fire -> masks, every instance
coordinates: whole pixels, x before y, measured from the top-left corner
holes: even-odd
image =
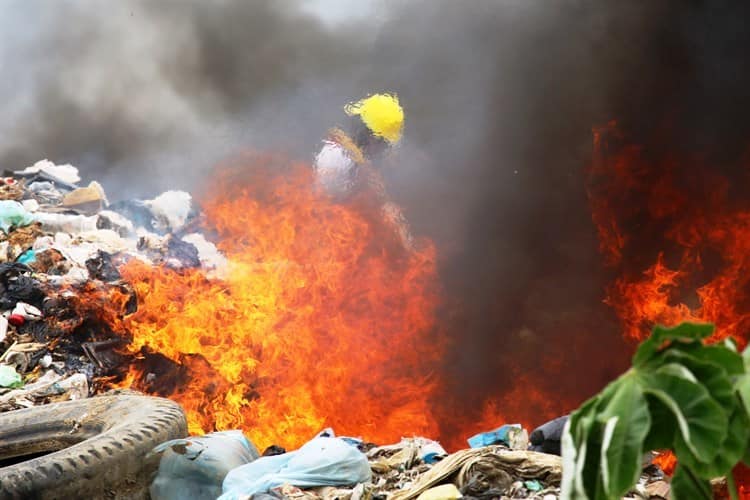
[[[651,157],[640,147],[627,144],[613,122],[594,130],[594,160],[589,175],[589,198],[605,261],[618,274],[607,292],[605,302],[613,308],[623,325],[624,335],[634,340],[643,340],[654,324],[674,325],[684,321],[713,322],[717,330],[710,342],[732,336],[743,349],[749,339],[750,313],[750,206],[744,193],[731,197],[733,189],[745,189],[745,185],[731,186],[728,180],[716,173],[716,165],[706,165],[703,159],[674,156]],[[738,466],[734,472],[742,498],[750,498],[750,476],[746,467]],[[676,465],[676,457],[670,452],[664,452],[654,461],[670,474]]]
[[[672,156],[650,157],[639,147],[625,144],[614,122],[594,131],[594,162],[589,174],[589,194],[593,217],[606,261],[619,275],[608,289],[606,299],[622,322],[626,336],[635,340],[645,339],[654,323],[673,325],[686,320],[713,322],[716,326],[716,339],[733,336],[743,347],[747,341],[750,317],[750,206],[732,198],[729,182],[717,174],[711,165],[701,165],[701,158],[683,158]]]
[[[445,346],[436,334],[435,311],[440,299],[433,246],[427,241],[419,242],[416,250],[406,251],[393,230],[372,213],[366,197],[353,204],[337,204],[314,191],[309,166],[289,164],[277,158],[251,159],[221,169],[203,198],[204,232],[213,237],[230,262],[222,279],[210,278],[201,270],[179,272],[131,261],[121,269],[124,279],[134,286],[139,300],[138,311],[124,319],[124,327],[133,338],[128,350],[142,360],[133,366],[124,383],[139,389],[169,397],[181,403],[187,412],[191,434],[234,428],[244,429],[260,449],[275,443],[288,447],[299,446],[325,427],[333,427],[338,434],[359,436],[378,442],[392,442],[407,434],[437,435],[438,427],[429,405],[437,386],[435,371]],[[154,363],[155,356],[170,360],[171,370],[160,370]]]

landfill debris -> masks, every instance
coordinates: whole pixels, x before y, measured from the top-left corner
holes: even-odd
[[[7,234],[9,233],[12,227],[19,227],[28,225],[35,221],[32,214],[26,210],[22,204],[17,201],[7,200],[0,200],[0,229]]]
[[[0,364],[0,387],[15,388],[23,386],[23,381],[20,375],[16,371],[14,367],[4,364]]]
[[[79,211],[79,212],[92,215],[97,213],[107,206],[107,201],[105,193],[101,185],[97,181],[93,181],[86,187],[78,188],[70,192],[63,196],[61,206]]]
[[[187,498],[195,500],[212,500],[222,494],[222,483],[229,470],[251,462],[259,457],[258,449],[238,430],[211,433],[201,436],[173,440],[160,444],[151,453],[160,456],[158,472],[150,488],[151,500],[179,500]]]
[[[531,445],[529,449],[540,452],[553,454],[557,455],[561,455],[561,440],[565,424],[569,417],[565,415],[549,421],[533,430],[529,437]]]
[[[445,481],[450,477],[455,476],[456,484],[465,495],[475,496],[490,490],[501,492],[508,490],[514,482],[514,478],[525,479],[536,479],[553,488],[558,488],[562,475],[562,467],[560,457],[531,451],[513,450],[498,445],[481,448],[475,448],[463,450],[450,455],[433,466],[406,489],[395,492],[391,498],[395,500],[409,500],[416,497],[428,489]]]
[[[288,484],[298,487],[310,487],[330,485],[335,486],[355,485],[369,481],[371,477],[371,470],[367,459],[363,453],[343,440],[335,437],[316,437],[295,451],[280,455],[260,458],[248,464],[236,468],[229,472],[224,480],[223,493],[219,498],[223,500],[237,500],[243,496],[267,492],[272,489]]]
[[[265,449],[262,455],[263,456],[273,456],[280,455],[286,453],[286,449],[277,445],[271,445]]]
[[[70,185],[81,181],[77,168],[69,164],[61,165],[57,165],[47,159],[36,162],[35,164],[20,171],[14,172],[17,176],[36,178],[33,174],[46,174],[54,180]]]
[[[15,200],[17,201],[24,197],[23,196],[24,192],[23,187],[21,184],[11,177],[0,178],[0,200]]]
[[[543,486],[538,480],[534,479],[532,480],[528,480],[523,483],[525,488],[531,491],[535,492],[543,490]]]
[[[524,450],[528,448],[528,434],[520,424],[506,424],[492,431],[482,433],[475,435],[468,439],[468,443],[471,448],[478,448],[495,444],[504,444],[512,449]]]
[[[417,500],[456,500],[463,497],[463,496],[457,487],[454,484],[451,483],[431,488],[418,495]]]
[[[669,497],[670,489],[670,485],[667,481],[659,480],[648,484],[645,489],[646,494],[648,499],[657,498],[667,500]]]
[[[145,204],[152,212],[156,220],[154,227],[158,232],[174,231],[182,227],[186,222],[191,211],[191,195],[183,191],[166,191],[152,200],[145,201]]]
[[[166,266],[174,269],[203,268],[207,274],[225,272],[226,259],[215,245],[198,232],[200,228],[193,222],[200,218],[189,194],[181,191],[169,191],[150,200],[126,200],[110,203],[102,186],[94,180],[83,186],[78,170],[73,165],[57,165],[46,159],[22,170],[6,171],[0,179],[0,362],[7,378],[13,371],[12,385],[0,386],[0,412],[56,401],[80,398],[106,391],[132,360],[120,349],[129,341],[119,332],[113,332],[111,323],[102,318],[101,304],[106,303],[119,318],[135,312],[138,304],[134,289],[121,278],[120,265],[135,260],[151,266]],[[24,385],[18,387],[18,376]]]

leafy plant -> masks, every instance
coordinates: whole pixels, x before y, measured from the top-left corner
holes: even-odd
[[[726,475],[732,498],[738,497],[730,471],[740,461],[750,463],[750,347],[740,354],[733,340],[727,339],[721,343],[706,345],[703,340],[713,332],[713,325],[684,323],[674,328],[656,327],[649,338],[638,347],[629,370],[576,410],[567,422],[562,441],[563,471],[562,498],[581,500],[619,499],[634,486],[641,472],[643,452],[651,450],[671,449],[679,460],[671,482],[671,498],[678,500],[712,499],[712,491],[709,479]]]

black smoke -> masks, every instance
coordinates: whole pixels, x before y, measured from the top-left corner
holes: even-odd
[[[342,119],[341,105],[372,91],[398,91],[407,114],[406,138],[386,175],[391,194],[403,205],[416,233],[432,237],[437,243],[443,280],[449,300],[442,312],[454,346],[445,362],[447,397],[460,414],[477,415],[485,399],[503,400],[524,373],[534,381],[533,388],[550,395],[548,404],[507,401],[508,408],[538,422],[570,409],[625,368],[631,347],[621,339],[615,318],[601,302],[609,274],[603,269],[587,202],[584,170],[591,157],[591,128],[616,118],[627,136],[651,149],[690,148],[731,157],[739,155],[748,136],[749,83],[745,53],[750,36],[743,24],[748,9],[739,3],[577,1],[373,2],[373,14],[327,23],[292,2],[255,1],[183,2],[6,2],[1,57],[0,167],[18,169],[42,158],[78,165],[85,177],[102,181],[112,198],[149,195],[167,188],[195,188],[209,181],[214,162],[243,148],[282,150],[308,160],[326,128]]]

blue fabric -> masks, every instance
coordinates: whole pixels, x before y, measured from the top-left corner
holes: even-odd
[[[331,485],[350,485],[370,481],[371,475],[369,463],[365,455],[342,439],[329,437],[318,437],[308,442],[298,450],[281,455],[260,458],[253,462],[234,469],[229,472],[223,482],[223,493],[218,500],[237,500],[240,496],[266,492],[273,488],[288,484],[302,488]]]

